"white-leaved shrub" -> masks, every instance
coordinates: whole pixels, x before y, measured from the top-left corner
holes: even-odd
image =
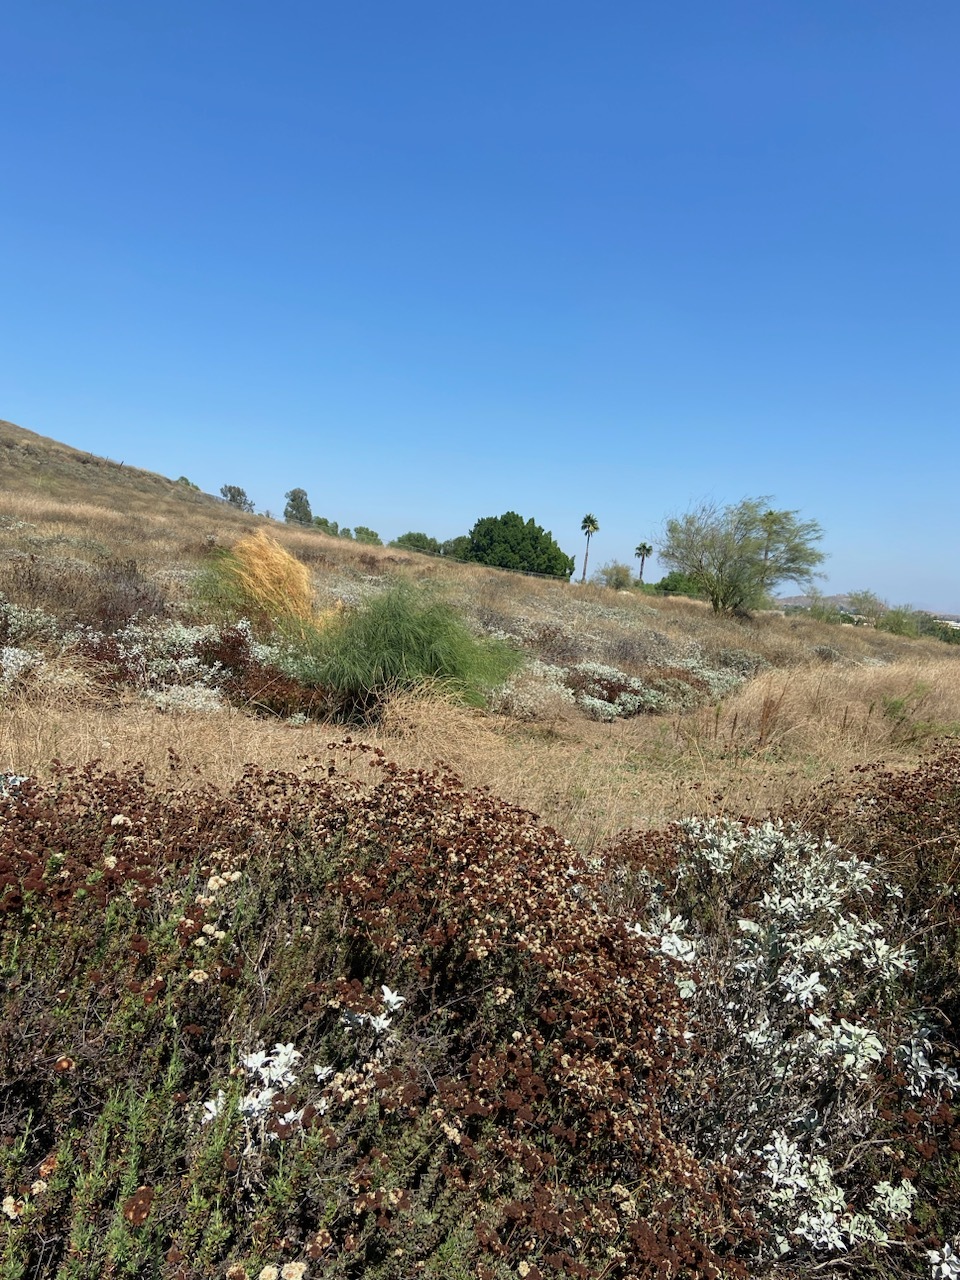
[[[594,661],[575,664],[571,672],[578,705],[595,719],[610,720],[623,716],[627,717],[644,713],[660,712],[668,709],[669,701],[666,695],[638,678],[629,676],[615,668]]]
[[[5,646],[0,649],[0,694],[10,694],[30,673],[39,669],[43,664],[43,657],[39,652],[14,646]]]
[[[184,685],[169,685],[157,690],[147,690],[144,697],[160,711],[171,713],[212,713],[222,711],[225,705],[223,698],[219,690],[200,683]]]
[[[535,659],[529,661],[503,685],[493,691],[490,698],[491,710],[509,715],[519,720],[536,720],[559,714],[575,705],[574,695],[564,682],[564,670],[558,666]]]
[[[675,962],[675,978],[688,1010],[688,1041],[698,1049],[673,1084],[673,1119],[698,1156],[724,1160],[736,1173],[738,1192],[767,1234],[771,1256],[847,1255],[861,1246],[883,1247],[910,1216],[917,1192],[891,1155],[889,1177],[877,1177],[878,1119],[884,1072],[898,1071],[914,1108],[932,1110],[960,1081],[940,1056],[934,1031],[911,1002],[909,987],[914,963],[899,909],[900,893],[867,861],[777,822],[749,825],[723,819],[681,823],[675,874],[661,882],[644,875],[652,906],[630,929]]]

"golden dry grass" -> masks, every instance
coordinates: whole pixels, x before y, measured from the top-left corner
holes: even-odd
[[[720,811],[765,816],[789,799],[797,803],[833,771],[876,759],[904,767],[916,761],[926,741],[898,741],[891,718],[869,708],[871,700],[909,695],[915,671],[892,669],[843,674],[848,677],[830,696],[818,672],[769,673],[724,706],[719,717],[707,712],[672,718],[647,717],[606,725],[571,714],[547,724],[526,724],[457,706],[432,692],[396,696],[378,725],[347,731],[320,724],[295,725],[252,717],[241,711],[163,713],[131,697],[118,705],[98,701],[81,677],[63,676],[10,703],[0,721],[0,767],[45,775],[55,757],[74,764],[101,757],[111,768],[137,760],[154,778],[165,775],[172,750],[199,779],[226,786],[251,762],[270,768],[299,770],[304,757],[324,757],[329,744],[348,736],[377,745],[400,764],[424,769],[446,762],[470,785],[487,787],[507,800],[535,812],[580,847],[589,849],[623,827],[657,827],[681,817]],[[940,711],[951,711],[959,697],[952,665],[950,693],[929,696]],[[776,698],[778,718],[760,742],[765,699]]]
[[[217,570],[219,577],[253,620],[270,624],[281,620],[303,626],[309,624],[314,617],[312,584],[308,568],[262,529],[258,528],[240,539],[218,562]]]
[[[768,671],[756,677],[717,710],[687,717],[684,731],[701,743],[710,742],[728,749],[794,757],[820,757],[844,763],[900,747],[922,746],[937,738],[960,736],[960,668],[956,662],[925,651],[886,665],[835,665]]]

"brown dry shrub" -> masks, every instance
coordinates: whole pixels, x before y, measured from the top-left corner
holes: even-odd
[[[161,617],[166,613],[165,597],[157,584],[147,579],[134,559],[105,558],[89,563],[83,560],[59,556],[51,557],[29,554],[16,556],[0,562],[0,591],[8,600],[28,608],[40,608],[57,617],[63,624],[86,623],[110,631],[119,630],[133,618]]]
[[[78,1221],[89,1227],[89,1274],[109,1272],[108,1231],[124,1183],[141,1189],[120,1202],[131,1222],[164,1224],[128,1246],[176,1253],[189,1277],[195,1198],[218,1204],[222,1235],[207,1240],[204,1266],[217,1268],[274,1240],[322,1240],[345,1279],[397,1280],[396,1255],[438,1267],[451,1250],[476,1275],[499,1276],[505,1266],[599,1278],[742,1275],[755,1240],[722,1169],[694,1160],[673,1138],[659,1098],[685,1052],[682,1007],[666,963],[600,905],[597,878],[564,840],[527,813],[463,786],[448,771],[403,771],[372,752],[345,748],[290,774],[251,770],[226,793],[200,787],[174,765],[169,783],[152,787],[137,771],[61,770],[49,785],[26,781],[0,804],[0,955],[16,955],[24,980],[6,987],[0,1009],[0,1127],[24,1135],[7,1170],[15,1186],[53,1150],[71,1153],[64,1194],[37,1198],[17,1237],[18,1256],[37,1280],[59,1275]],[[233,1100],[215,1125],[200,1124],[200,1103],[231,1086],[239,1048],[293,1041],[305,1064],[278,1107],[302,1110],[298,1120],[268,1119],[275,1140],[251,1150]],[[362,1020],[382,1009],[382,983],[406,997],[391,1036],[379,1043]],[[306,1066],[326,1062],[339,1073],[319,1084]],[[67,1043],[74,1070],[51,1070]],[[144,1252],[141,1273],[163,1269]],[[118,1099],[145,1099],[142,1111]]]

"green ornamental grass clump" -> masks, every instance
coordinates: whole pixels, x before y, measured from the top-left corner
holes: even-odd
[[[500,639],[476,637],[453,607],[439,597],[402,582],[348,610],[314,611],[308,569],[260,529],[213,559],[199,593],[219,616],[251,618],[261,634],[279,642],[276,660],[282,672],[321,698],[327,712],[345,721],[374,714],[389,693],[434,683],[469,705],[484,706],[488,692],[505,681],[519,667],[522,656]]]
[[[502,641],[474,636],[455,609],[441,599],[401,583],[374,597],[355,610],[341,614],[313,632],[304,644],[289,649],[286,661],[295,677],[328,691],[334,712],[344,719],[372,712],[390,692],[436,681],[468,705],[484,705],[488,691],[505,681],[518,667],[522,657]]]

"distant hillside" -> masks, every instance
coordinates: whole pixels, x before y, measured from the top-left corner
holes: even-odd
[[[833,606],[845,612],[852,612],[849,595],[841,593],[828,596],[816,597],[817,601],[822,605]],[[814,597],[806,595],[796,595],[788,597],[779,597],[776,602],[779,607],[786,608],[809,608],[814,601]],[[950,622],[960,622],[960,615],[945,613],[935,609],[924,609],[923,612],[927,613],[941,621]]]
[[[806,595],[796,595],[787,597],[778,597],[776,601],[777,605],[784,608],[808,608],[814,601],[814,597]],[[844,611],[849,610],[849,597],[844,592],[828,596],[816,597],[822,604],[834,606]]]
[[[222,509],[224,504],[218,499],[158,474],[82,451],[30,431],[5,420],[0,420],[0,489],[51,497],[64,501],[103,505],[134,513],[171,502],[212,510]]]

